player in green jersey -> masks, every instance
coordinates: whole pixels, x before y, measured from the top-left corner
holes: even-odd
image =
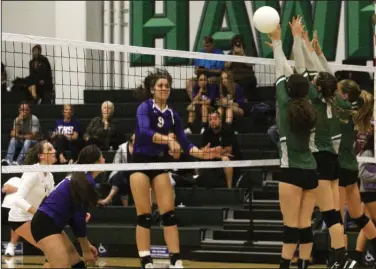
[[[372,221],[365,215],[361,200],[358,184],[358,163],[356,157],[354,146],[356,134],[356,130],[362,132],[368,132],[372,130],[371,122],[373,111],[373,96],[366,91],[360,89],[358,84],[351,80],[343,80],[338,83],[338,96],[337,101],[338,107],[344,116],[341,120],[341,128],[342,136],[339,150],[340,168],[339,178],[340,186],[340,203],[342,212],[346,202],[351,218],[363,232],[376,251],[376,228]],[[358,261],[360,260],[362,253],[358,251],[357,256]]]
[[[338,165],[338,158],[333,146],[331,125],[335,112],[333,105],[334,94],[337,87],[337,80],[331,73],[326,72],[311,45],[306,34],[301,35],[301,46],[294,49],[294,59],[297,72],[308,77],[308,74],[317,74],[313,79],[309,94],[310,99],[318,114],[318,122],[316,126],[315,135],[311,140],[311,149],[317,162],[317,171],[319,175],[319,183],[316,202],[327,226],[331,237],[331,245],[334,250],[333,263],[329,266],[332,268],[353,268],[357,262],[353,261],[347,262],[345,255],[345,243],[343,233],[342,221],[339,209]]]
[[[280,137],[280,142],[281,180],[279,184],[279,195],[280,205],[283,216],[284,225],[283,232],[283,244],[280,264],[280,268],[289,268],[292,259],[298,243],[300,243],[299,247],[299,251],[302,267],[307,268],[308,261],[311,256],[313,237],[311,226],[311,215],[314,208],[316,195],[315,191],[318,185],[315,160],[309,146],[309,141],[310,135],[315,125],[317,118],[315,110],[308,100],[307,96],[309,89],[309,83],[301,74],[293,74],[287,79],[285,75],[286,63],[287,61],[282,49],[281,34],[280,27],[269,35],[271,37],[275,62],[277,80],[276,85],[277,104],[278,108],[277,121]],[[300,19],[294,19],[291,26],[294,35],[301,35],[302,29]]]

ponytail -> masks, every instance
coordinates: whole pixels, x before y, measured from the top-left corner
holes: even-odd
[[[317,112],[307,98],[301,98],[297,99],[292,99],[289,105],[288,110],[288,118],[291,130],[297,133],[304,134],[310,133],[312,129],[316,126],[317,120]]]
[[[355,131],[356,130],[360,132],[370,132],[372,129],[371,121],[373,114],[373,110],[374,102],[372,94],[364,90],[361,90],[360,93],[358,101],[357,101],[359,105],[359,109],[356,110],[353,115],[353,119],[355,127]]]

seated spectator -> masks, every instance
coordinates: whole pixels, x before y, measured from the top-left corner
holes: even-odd
[[[193,61],[195,66],[194,73],[197,75],[203,73],[207,75],[209,84],[218,84],[220,79],[219,78],[221,73],[224,68],[224,62],[220,61],[200,59],[197,59]],[[212,37],[206,36],[203,41],[203,50],[200,52],[207,53],[220,54],[224,54],[223,51],[214,47],[214,41]],[[187,92],[191,100],[193,99],[192,90],[196,83],[195,78],[191,78],[187,80],[186,87]]]
[[[54,130],[51,136],[51,139],[56,150],[58,162],[61,164],[72,163],[77,159],[80,150],[79,139],[80,128],[79,130],[79,123],[76,119],[72,117],[73,111],[72,105],[67,104],[63,106],[63,118],[56,121],[56,125]],[[67,151],[71,151],[71,156],[72,158],[68,161],[66,158],[65,153]]]
[[[89,124],[84,135],[84,139],[87,146],[88,145],[95,144],[103,150],[108,150],[110,146],[117,147],[118,138],[117,134],[116,125],[112,118],[114,111],[114,104],[109,101],[102,102],[101,111],[102,116],[93,118]]]
[[[215,147],[224,154],[221,158],[221,161],[227,161],[235,159],[240,159],[240,151],[238,147],[237,140],[235,134],[233,130],[227,128],[223,128],[220,115],[217,110],[209,114],[209,125],[203,134],[202,139],[202,146],[205,147],[210,143],[210,148]],[[200,181],[205,178],[218,181],[209,183],[212,187],[223,187],[224,184],[228,188],[232,188],[233,184],[234,167],[226,167],[222,169],[200,169]],[[210,175],[206,176],[205,177],[206,173],[210,173]],[[227,157],[232,156],[234,157]]]
[[[202,124],[201,135],[207,127],[207,118],[208,108],[213,104],[216,99],[218,94],[217,86],[210,84],[208,86],[206,74],[202,73],[198,75],[198,84],[195,85],[193,89],[193,97],[192,102],[187,108],[189,113],[188,118],[188,124],[185,130],[185,134],[192,134],[192,124],[195,119],[196,113],[197,111],[201,110]]]
[[[26,80],[26,85],[34,103],[52,104],[51,103],[53,96],[53,91],[52,70],[50,64],[48,60],[45,56],[41,55],[42,50],[40,45],[35,45],[32,50],[32,59],[29,63],[29,76],[25,78]]]
[[[128,206],[129,200],[130,189],[129,178],[129,171],[113,171],[109,177],[109,181],[112,186],[111,190],[107,197],[99,202],[103,205],[107,205],[111,203],[115,195],[118,193],[120,194],[121,202],[124,207]],[[113,163],[130,163],[132,157],[134,140],[136,136],[133,134],[127,142],[120,145],[114,157]]]
[[[243,89],[245,97],[249,100],[257,99],[257,96],[253,96],[257,93],[256,88],[257,84],[257,80],[253,68],[253,64],[244,63],[236,62],[225,62],[225,68],[229,70],[233,73],[235,83],[237,83]],[[231,41],[231,45],[232,49],[229,53],[229,55],[240,56],[247,56],[245,52],[245,45],[243,39],[241,35],[235,35]]]
[[[31,114],[31,110],[29,104],[24,102],[20,104],[18,117],[14,121],[14,126],[11,132],[11,139],[9,144],[7,153],[6,157],[2,162],[3,165],[20,164],[20,166],[23,162],[27,152],[37,141],[39,139],[40,127],[39,119],[34,115]],[[16,153],[20,148],[21,150],[18,155],[16,163],[14,160]]]
[[[5,92],[7,89],[7,74],[5,66],[2,61],[1,64],[1,88],[2,92]]]
[[[217,103],[219,107],[218,110],[221,116],[221,118],[225,117],[225,121],[230,127],[232,124],[234,115],[241,118],[244,114],[244,107],[245,101],[242,90],[240,86],[234,82],[233,74],[229,71],[223,71],[221,74],[221,82],[219,88],[220,98]]]

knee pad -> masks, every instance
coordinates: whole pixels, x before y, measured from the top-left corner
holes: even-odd
[[[321,212],[323,219],[325,222],[328,228],[328,229],[334,225],[336,224],[340,224],[341,222],[341,218],[340,216],[334,209],[332,210]]]
[[[305,228],[299,229],[299,243],[304,244],[313,243],[313,234],[312,229],[311,227],[307,227]]]
[[[152,222],[152,218],[151,214],[145,214],[137,216],[137,225],[147,229],[150,229]]]
[[[71,266],[71,268],[86,268],[86,265],[84,261],[81,261]]]
[[[167,212],[162,215],[162,225],[165,226],[172,226],[177,225],[177,220],[176,215],[174,210]]]
[[[284,226],[283,229],[283,243],[290,244],[297,244],[299,241],[299,229],[294,227]]]
[[[336,211],[336,212],[338,215],[340,222],[341,225],[345,225],[344,224],[341,213],[340,211]]]
[[[362,216],[358,218],[354,218],[352,219],[357,226],[361,229],[362,229],[367,225],[370,220],[364,213]]]

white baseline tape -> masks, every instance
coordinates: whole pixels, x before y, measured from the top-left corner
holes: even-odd
[[[174,162],[152,163],[135,163],[115,164],[113,163],[107,164],[63,165],[30,165],[2,166],[2,173],[6,174],[30,172],[68,172],[91,171],[134,171],[157,170],[191,169],[207,169],[212,168],[235,167],[259,167],[280,166],[280,159],[267,159],[265,160],[253,160],[231,161],[209,161],[187,162]],[[358,157],[358,162],[376,163],[376,158],[362,157]]]

